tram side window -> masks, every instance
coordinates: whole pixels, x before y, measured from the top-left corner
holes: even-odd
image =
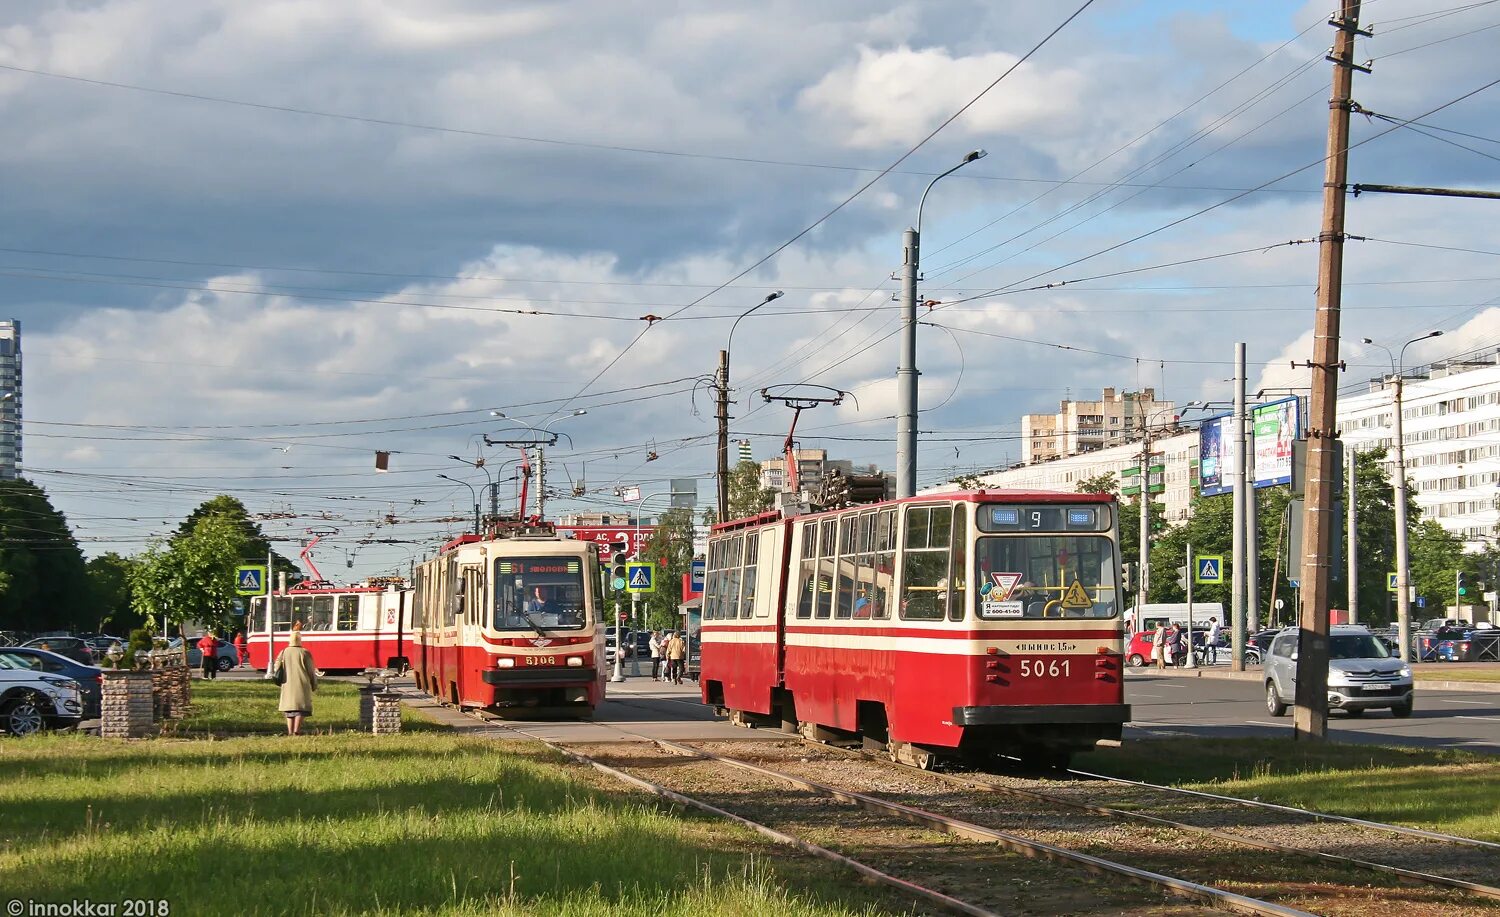
[[[337,629],[341,631],[352,631],[358,629],[358,619],[360,596],[356,595],[347,595],[338,597],[337,612]]]
[[[334,600],[333,596],[314,596],[312,600],[307,619],[304,624],[304,629],[312,631],[328,631],[332,629],[333,623]]]
[[[948,617],[950,621],[961,621],[965,619],[967,610],[967,598],[966,579],[967,575],[966,550],[967,533],[966,528],[967,504],[954,505],[952,521],[950,581]]]
[[[852,614],[854,619],[868,619],[872,617],[874,588],[873,573],[874,553],[873,555],[874,533],[877,513],[872,511],[863,513],[858,517],[855,561],[857,568]]]
[[[893,508],[879,512],[875,525],[875,561],[873,573],[872,610],[871,618],[887,620],[890,616],[892,587],[894,582],[896,550],[896,510]]]
[[[952,507],[948,505],[912,506],[906,509],[906,542],[904,548],[901,616],[903,620],[942,620],[946,613],[949,587],[948,576],[948,552],[952,521]]]
[[[738,617],[740,594],[741,571],[739,566],[741,557],[742,541],[741,536],[735,536],[725,543],[725,553],[723,560],[725,567],[721,580],[723,590],[719,607],[722,618],[732,620]]]
[[[289,631],[292,625],[293,613],[292,601],[289,597],[281,596],[273,599],[273,607],[274,629],[278,631]]]
[[[797,618],[807,619],[812,617],[817,592],[815,571],[817,551],[816,547],[818,527],[816,521],[803,524],[800,556],[801,564],[798,591]]]
[[[702,609],[702,620],[715,620],[715,579],[714,575],[717,550],[717,542],[711,541],[706,552],[705,565],[705,582]]]
[[[414,573],[413,581],[412,602],[413,627],[424,628],[426,624],[425,617],[425,599],[426,579],[425,570],[419,569]]]
[[[747,533],[744,540],[743,557],[742,592],[740,608],[740,618],[750,619],[754,614],[760,533]]]
[[[859,516],[853,512],[842,517],[839,521],[839,557],[835,582],[836,594],[835,617],[841,619],[848,619],[852,617],[858,578],[858,569],[856,537]]]
[[[455,625],[455,617],[462,600],[461,595],[458,591],[458,568],[455,560],[449,559],[447,566],[447,574],[442,580],[445,590],[448,594],[441,597],[444,607],[444,627],[451,627]]]
[[[819,558],[816,585],[816,596],[815,617],[822,619],[831,618],[837,561],[837,519],[825,518],[819,522]]]

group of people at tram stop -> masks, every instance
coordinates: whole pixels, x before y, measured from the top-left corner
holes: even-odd
[[[1186,630],[1173,623],[1169,626],[1159,622],[1151,638],[1152,652],[1152,659],[1157,669],[1185,664],[1187,656],[1191,649],[1188,644],[1189,638]],[[1220,625],[1216,617],[1210,617],[1208,629],[1203,645],[1203,656],[1205,663],[1212,665],[1217,663],[1217,652],[1221,631]]]
[[[287,644],[277,656],[267,674],[267,678],[279,686],[278,710],[285,715],[288,735],[300,735],[303,721],[312,715],[312,696],[317,690],[319,674],[311,654],[301,643],[301,622],[296,622],[287,637]],[[217,674],[217,637],[210,628],[196,644],[202,656],[203,677],[213,679]],[[248,663],[248,653],[244,633],[237,633],[233,641],[240,664]]]
[[[648,644],[652,662],[652,678],[679,685],[681,685],[688,653],[687,632],[652,630]],[[666,663],[664,672],[662,662]]]

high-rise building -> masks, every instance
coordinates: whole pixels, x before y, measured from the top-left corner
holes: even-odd
[[[1061,457],[1095,451],[1138,439],[1149,419],[1154,433],[1159,433],[1175,420],[1173,402],[1156,400],[1154,389],[1147,388],[1140,392],[1120,392],[1113,388],[1104,388],[1099,401],[1062,401],[1057,414],[1031,414],[1022,416],[1022,463],[1028,465]]]
[[[22,459],[21,421],[22,417],[22,373],[21,324],[19,320],[0,320],[0,479],[15,480]]]

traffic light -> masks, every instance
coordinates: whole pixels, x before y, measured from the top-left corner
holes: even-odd
[[[1135,589],[1135,572],[1136,564],[1129,562],[1125,562],[1122,566],[1123,589],[1127,592],[1133,592]]]
[[[1178,578],[1177,582],[1179,587],[1185,591],[1188,589],[1189,567],[1185,565],[1177,568]]]
[[[627,583],[627,571],[626,564],[628,560],[628,544],[624,542],[616,542],[611,544],[612,555],[611,586],[616,591],[625,590]]]
[[[1461,599],[1466,596],[1468,591],[1465,573],[1461,570],[1456,572],[1456,595]]]

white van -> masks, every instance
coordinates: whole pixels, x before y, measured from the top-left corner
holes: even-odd
[[[1125,611],[1126,630],[1132,634],[1144,630],[1153,630],[1160,624],[1167,626],[1175,624],[1185,629],[1189,622],[1189,604],[1185,603],[1148,603],[1138,607],[1132,606]],[[1192,623],[1195,629],[1207,629],[1210,618],[1215,618],[1222,625],[1227,621],[1223,603],[1193,602],[1191,606]]]

